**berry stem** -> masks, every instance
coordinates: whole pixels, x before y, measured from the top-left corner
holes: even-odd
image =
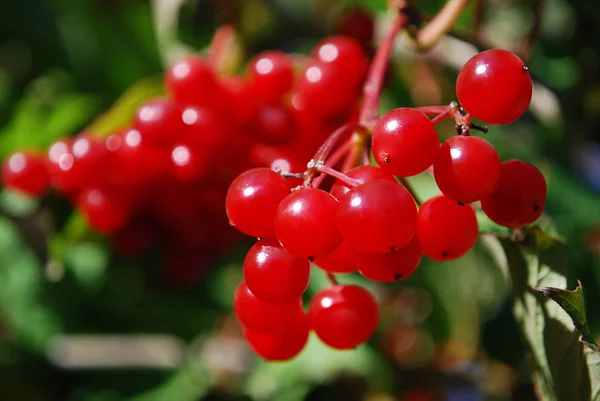
[[[412,186],[405,177],[399,177],[399,180],[402,185],[407,189],[417,204],[419,207],[422,203],[421,199],[417,196]]]
[[[469,0],[449,0],[439,12],[424,27],[419,30],[414,39],[415,44],[419,50],[427,50],[439,42],[439,41],[452,27],[462,12],[469,2]]]
[[[347,155],[352,145],[352,141],[353,140],[349,139],[341,145],[326,159],[325,164],[331,167],[335,167],[343,157]],[[315,178],[312,182],[312,188],[318,188],[327,175],[326,174],[322,174]]]
[[[216,30],[213,36],[207,52],[207,61],[213,68],[220,69],[220,68],[228,56],[235,40],[235,31],[233,27],[229,25],[223,25]]]
[[[345,124],[334,131],[325,141],[317,151],[313,157],[313,160],[317,163],[323,163],[327,158],[331,152],[335,145],[343,135],[352,130],[362,129],[361,125],[353,124]]]
[[[436,116],[447,111],[449,107],[448,105],[442,105],[438,106],[428,106],[416,107],[416,109],[420,111],[429,116]]]
[[[440,113],[430,120],[435,125],[446,119],[449,118],[453,117],[453,112],[454,110],[451,104],[450,106],[446,106],[446,108]]]
[[[339,284],[336,277],[331,273],[327,273],[327,277],[331,284],[334,285],[334,286]]]
[[[316,163],[312,160],[308,165],[309,171],[312,170],[325,174],[329,175],[341,181],[350,187],[355,187],[360,184],[357,180],[355,180],[340,172],[322,163]]]
[[[372,129],[376,122],[379,116],[379,105],[380,95],[388,62],[392,51],[395,38],[400,31],[407,26],[409,20],[405,14],[400,12],[393,22],[388,33],[378,48],[368,72],[367,78],[363,89],[364,101],[360,113],[359,123],[363,126]]]

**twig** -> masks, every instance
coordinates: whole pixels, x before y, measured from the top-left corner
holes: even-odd
[[[418,49],[424,51],[429,49],[437,43],[452,27],[470,0],[448,0],[444,6],[424,27],[419,30],[414,38],[414,43]]]

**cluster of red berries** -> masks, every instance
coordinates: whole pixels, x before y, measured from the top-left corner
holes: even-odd
[[[478,221],[471,203],[480,201],[483,210],[491,220],[506,227],[519,228],[534,222],[543,212],[546,195],[546,182],[539,170],[526,162],[515,160],[501,161],[494,147],[484,139],[469,135],[472,116],[490,124],[507,124],[519,118],[528,107],[532,94],[532,82],[527,68],[515,54],[503,50],[489,50],[474,56],[460,71],[456,85],[457,97],[468,114],[463,113],[454,103],[446,107],[394,109],[381,117],[372,129],[371,151],[378,166],[366,164],[340,172],[333,169],[335,163],[315,157],[309,164],[302,184],[290,190],[289,176],[266,168],[255,168],[242,173],[232,183],[226,196],[226,208],[230,223],[243,233],[260,239],[249,250],[244,262],[244,279],[235,293],[234,310],[244,329],[245,338],[256,353],[268,360],[284,360],[293,358],[303,349],[311,329],[325,344],[338,349],[351,349],[367,341],[376,331],[379,316],[377,303],[370,293],[358,286],[334,284],[318,293],[312,300],[306,314],[302,306],[302,297],[308,285],[311,261],[329,274],[358,272],[368,279],[379,282],[392,282],[409,277],[417,268],[423,255],[438,261],[454,260],[464,255],[475,245],[478,235]],[[441,193],[418,206],[404,179],[427,171],[432,173]],[[446,117],[455,119],[460,134],[440,143],[434,124]],[[337,179],[329,191],[318,188],[313,177],[320,174],[330,174]],[[425,112],[438,115],[431,120]]]
[[[129,126],[106,137],[97,137],[86,133],[55,142],[45,155],[28,152],[16,152],[5,160],[2,175],[4,185],[36,197],[43,196],[50,186],[71,200],[94,230],[114,237],[116,250],[131,256],[143,253],[158,243],[169,246],[167,263],[168,273],[176,279],[186,280],[198,273],[207,257],[227,248],[236,232],[230,228],[223,210],[227,186],[236,175],[249,168],[263,166],[287,171],[305,166],[303,160],[340,124],[356,118],[354,113],[369,62],[361,44],[353,38],[338,35],[327,38],[317,45],[311,57],[294,57],[279,51],[266,51],[251,59],[245,76],[219,75],[206,59],[195,55],[186,57],[172,64],[165,75],[166,97],[149,100],[140,106]]]

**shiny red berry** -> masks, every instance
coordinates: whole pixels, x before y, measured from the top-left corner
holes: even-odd
[[[231,183],[226,196],[226,210],[230,223],[240,231],[248,235],[260,238],[269,238],[275,235],[274,219],[279,203],[289,194],[290,189],[286,179],[276,172],[267,168],[256,168],[245,172],[240,175]]]
[[[512,228],[519,228],[535,222],[542,214],[545,208],[547,185],[542,173],[533,165],[519,160],[510,160],[502,163],[502,173],[499,184],[496,189],[489,197],[482,200],[482,209],[489,218],[498,224]]]
[[[421,205],[419,209],[417,234],[423,254],[434,260],[441,261],[448,261],[457,259],[465,254],[475,245],[478,235],[478,225],[475,213],[470,205],[460,204],[444,195],[440,195],[430,199]]]
[[[269,361],[286,361],[295,358],[304,348],[308,340],[309,334],[309,326],[308,317],[303,316],[298,322],[290,325],[275,333],[263,333],[244,328],[244,337],[251,349],[259,356],[263,359]]]
[[[183,130],[182,112],[179,106],[170,99],[164,98],[151,100],[140,106],[136,112],[133,125],[142,135],[147,141],[160,145],[170,145],[180,137]]]
[[[421,247],[416,236],[403,247],[392,252],[373,254],[357,253],[356,260],[356,264],[360,273],[365,277],[371,280],[379,282],[392,282],[408,278],[415,272],[421,260]]]
[[[45,193],[49,185],[49,176],[45,160],[33,153],[19,152],[15,152],[4,161],[2,169],[2,182],[5,187],[15,190],[34,197],[39,197]]]
[[[357,270],[356,258],[356,254],[351,246],[344,240],[339,247],[334,251],[332,253],[315,258],[314,263],[323,270],[329,273],[341,274],[344,273],[351,273]]]
[[[375,333],[379,320],[379,312],[377,303],[371,294],[361,287],[353,285],[337,285],[319,292],[310,303],[309,314],[311,325],[316,334],[323,342],[331,347],[339,349],[352,349],[364,343]]]
[[[296,126],[292,115],[283,106],[265,106],[260,107],[256,115],[255,124],[255,129],[258,136],[264,141],[268,143],[285,143],[291,140],[296,135]]]
[[[456,83],[456,91],[458,99],[464,109],[474,117],[490,124],[508,124],[518,119],[527,109],[532,97],[532,82],[528,69],[522,60],[515,54],[509,51],[500,49],[491,49],[479,53],[470,59],[460,70]]]
[[[291,89],[293,81],[293,66],[289,57],[286,53],[279,51],[266,51],[259,54],[250,62],[248,73],[252,92],[259,101],[268,104],[278,104],[286,93]]]
[[[501,173],[501,164],[499,156],[493,146],[488,142],[478,137],[470,136],[454,136],[445,141],[440,150],[434,165],[434,175],[436,182],[442,193],[458,202],[469,203],[486,198],[494,191],[499,182]]]
[[[378,165],[388,173],[399,176],[411,176],[421,173],[433,164],[440,149],[439,139],[434,126],[426,115],[418,110],[410,108],[397,108],[387,113],[380,118],[373,130],[372,142],[373,154]]]
[[[368,66],[368,62],[362,46],[357,40],[350,37],[339,35],[335,35],[327,38],[320,42],[315,48],[312,53],[312,57],[324,63],[332,65],[344,78],[345,82],[350,86],[358,89],[366,76]]]
[[[300,75],[296,84],[295,93],[298,97],[296,101],[301,103],[313,114],[322,119],[328,119],[337,117],[347,111],[353,104],[356,100],[355,89],[345,81],[344,75],[340,73],[333,65],[317,60],[313,60],[307,64],[305,68]]]
[[[306,258],[312,258],[332,253],[343,241],[336,225],[336,211],[339,203],[330,193],[314,188],[303,188],[293,192],[283,199],[278,208],[275,219],[275,229],[277,238],[286,250],[297,257]]]
[[[343,237],[356,251],[368,253],[377,253],[390,252],[400,248],[407,244],[414,235],[417,221],[417,209],[414,200],[408,191],[400,184],[384,179],[377,179],[357,186],[346,194],[340,201],[337,213],[337,221],[339,229]]]
[[[207,155],[186,144],[178,143],[171,149],[170,156],[170,162],[169,166],[173,177],[183,182],[191,182],[200,179],[204,173],[208,170],[208,160]]]
[[[94,230],[104,234],[113,233],[124,226],[130,216],[130,211],[129,200],[125,197],[119,191],[102,188],[91,187],[81,192],[78,197],[77,202],[77,206],[80,210],[88,223]]]
[[[234,312],[239,321],[245,328],[262,333],[275,333],[280,332],[286,328],[295,324],[304,317],[304,313],[300,298],[289,303],[281,304],[274,304],[265,302],[257,298],[248,288],[244,281],[237,288],[234,297]]]
[[[253,245],[248,252],[244,261],[244,279],[249,289],[257,298],[270,303],[288,303],[302,296],[308,285],[310,273],[310,262],[306,259],[298,258],[292,255],[283,248],[276,239],[262,239]]]
[[[192,55],[180,59],[173,63],[168,69],[165,76],[167,90],[177,103],[184,104],[202,105],[211,104],[214,98],[217,87],[216,80],[212,69],[202,57],[196,55]]]

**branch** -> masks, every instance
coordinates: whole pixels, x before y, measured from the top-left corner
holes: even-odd
[[[439,42],[439,41],[452,27],[470,0],[449,0],[433,19],[427,23],[424,27],[420,29],[414,38],[414,43],[418,49],[424,51],[429,49]]]

